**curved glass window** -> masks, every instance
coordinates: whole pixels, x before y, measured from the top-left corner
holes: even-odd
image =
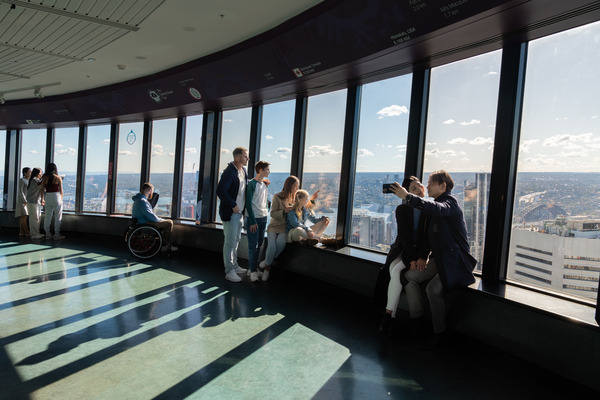
[[[46,165],[46,149],[47,129],[24,129],[22,133],[21,162],[19,170],[19,177],[23,176],[21,170],[25,167],[33,168],[38,167],[45,171]]]
[[[186,118],[185,139],[185,145],[183,165],[183,172],[181,201],[180,218],[187,219],[196,219],[198,193],[201,147],[202,126],[203,122],[203,114],[196,116],[191,116]]]
[[[499,76],[502,52],[500,50],[435,68],[431,72],[431,85],[427,124],[423,183],[427,183],[429,174],[433,171],[442,169],[449,172],[454,182],[452,193],[458,200],[464,212],[471,254],[478,260],[477,270],[481,270],[483,255],[489,192],[499,84]]]
[[[4,187],[5,165],[6,143],[6,130],[0,130],[0,208],[4,208],[5,204],[4,195]]]
[[[171,212],[173,192],[174,163],[177,126],[177,118],[173,119],[157,120],[152,121],[152,135],[150,169],[150,181],[154,186],[156,193],[160,194],[159,200],[154,209],[155,214],[160,217],[171,218]]]
[[[600,105],[596,99],[600,90],[600,22],[532,41],[529,46],[515,193],[507,279],[582,298],[595,302],[597,297],[600,262],[600,210],[598,206],[600,189]]]
[[[92,125],[87,127],[86,150],[86,161],[84,187],[83,206],[82,210],[85,212],[106,212],[107,198],[108,167],[110,147],[110,139],[111,125]]]
[[[395,217],[395,209],[400,201],[394,194],[382,194],[382,184],[396,181],[401,183],[404,174],[412,75],[406,75],[362,86],[358,148],[356,156],[356,172],[353,204],[351,237],[347,239],[349,243],[372,249],[387,251],[395,239],[397,232]]]
[[[119,125],[117,171],[116,180],[115,213],[131,214],[133,202],[132,197],[140,191],[140,173],[141,169],[144,122],[138,122],[136,123],[125,123]]]
[[[313,209],[317,216],[325,216],[329,218],[330,222],[323,235],[335,236],[337,220],[342,152],[342,146],[344,135],[344,127],[346,106],[347,90],[342,90],[310,97],[308,101],[303,173],[301,187],[308,191],[310,195],[319,190],[317,203]]]
[[[55,128],[54,153],[54,162],[57,166],[59,173],[63,179],[63,210],[71,211],[75,211],[75,205],[77,169],[78,148],[79,138],[79,127],[73,127],[69,128]]]

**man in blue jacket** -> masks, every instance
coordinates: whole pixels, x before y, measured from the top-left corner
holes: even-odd
[[[411,318],[422,315],[423,311],[421,304],[419,283],[432,279],[426,287],[426,291],[430,305],[432,317],[433,335],[424,347],[431,348],[438,345],[441,337],[445,330],[446,307],[444,294],[469,285],[475,281],[472,271],[477,261],[470,255],[466,226],[463,213],[456,198],[451,195],[451,191],[454,186],[453,180],[445,170],[438,170],[430,174],[427,188],[428,194],[434,201],[424,199],[409,193],[399,184],[392,185],[392,191],[399,197],[406,200],[406,204],[431,216],[428,232],[429,240],[432,252],[431,257],[435,261],[422,270],[416,269],[407,271],[405,277],[408,281],[406,288],[409,305],[411,305]]]
[[[224,241],[223,254],[226,279],[233,282],[239,282],[242,280],[237,274],[245,274],[248,270],[241,268],[238,263],[237,251],[241,235],[245,205],[245,195],[248,179],[247,173],[245,167],[249,160],[247,148],[237,147],[233,152],[233,162],[230,162],[222,174],[217,187],[217,195],[220,200],[219,210],[219,214],[223,224]]]
[[[154,190],[154,186],[148,182],[143,184],[141,192],[133,196],[132,218],[136,218],[139,224],[147,224],[153,226],[159,230],[165,244],[164,244],[161,251],[168,251],[166,250],[176,251],[177,247],[171,245],[171,235],[173,228],[173,221],[162,219],[156,216],[148,199],[152,198]]]

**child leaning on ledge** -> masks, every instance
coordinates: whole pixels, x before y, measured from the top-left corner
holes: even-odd
[[[325,230],[329,223],[329,218],[325,217],[317,218],[312,210],[308,206],[310,199],[307,190],[299,190],[296,192],[293,210],[287,213],[287,222],[286,229],[288,236],[288,242],[299,242],[308,245],[314,245],[319,242],[318,238]],[[307,221],[311,221],[313,224],[310,228],[306,224]]]

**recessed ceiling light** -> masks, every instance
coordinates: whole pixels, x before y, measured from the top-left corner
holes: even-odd
[[[96,60],[95,58],[88,58],[87,60],[88,62],[92,62]]]

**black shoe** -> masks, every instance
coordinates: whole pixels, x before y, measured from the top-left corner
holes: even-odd
[[[379,327],[379,332],[382,333],[388,333],[392,324],[393,320],[390,313],[385,312],[382,317]]]

